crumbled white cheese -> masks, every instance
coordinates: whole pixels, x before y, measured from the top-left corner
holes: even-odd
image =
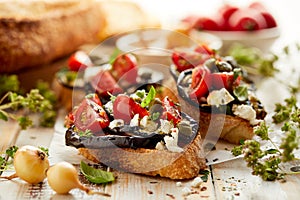
[[[165,146],[163,142],[161,141],[162,142],[158,142],[156,145],[155,149],[160,150],[165,150]]]
[[[113,103],[114,102],[111,101],[107,102],[104,106],[104,107],[109,113],[113,113]]]
[[[185,196],[186,196],[192,193],[192,190],[188,187],[184,187],[182,190],[182,195]]]
[[[112,121],[111,121],[109,125],[109,128],[112,129],[117,128],[115,127],[120,127],[124,126],[124,121],[121,119],[116,119]]]
[[[131,127],[135,127],[139,126],[139,114],[135,114],[133,118],[131,119],[130,124]]]
[[[221,105],[225,105],[233,101],[234,99],[234,97],[224,88],[223,88],[219,90],[215,90],[211,92],[210,92],[207,98],[207,101],[208,105],[212,105],[217,106],[217,107]]]
[[[191,184],[191,187],[197,188],[200,187],[201,183],[203,183],[203,181],[200,177],[196,177],[195,180],[194,178]]]
[[[131,97],[134,101],[138,102],[141,102],[146,95],[146,91],[144,90],[138,90],[139,94],[138,96],[137,93],[134,93],[130,95],[130,99]]]
[[[239,117],[247,120],[253,125],[257,124],[260,120],[257,120],[256,117],[256,113],[254,109],[250,105],[246,105],[242,104],[244,105],[233,105],[232,110],[233,110],[233,114]]]
[[[158,124],[151,120],[150,120],[148,116],[147,115],[143,117],[140,121],[140,126],[143,131],[149,132],[153,132],[157,130],[157,128]]]
[[[176,186],[178,187],[182,187],[183,183],[182,185],[182,182],[176,182]]]
[[[147,115],[143,117],[140,122],[140,126],[143,128],[145,128],[147,126],[148,120],[148,116]]]
[[[160,129],[159,131],[163,134],[168,134],[173,127],[174,129],[174,127],[173,123],[169,122],[171,121],[160,119],[160,125],[161,123]]]
[[[166,144],[166,147],[169,151],[174,152],[181,152],[184,150],[180,147],[179,147],[177,143],[178,143],[178,128],[172,128],[171,131],[171,135],[173,136],[166,136],[165,135],[164,140]]]

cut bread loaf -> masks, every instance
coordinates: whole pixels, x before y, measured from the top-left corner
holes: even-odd
[[[109,166],[115,169],[124,171],[126,172],[135,173],[153,176],[157,176],[166,177],[172,179],[190,179],[197,176],[199,173],[200,169],[204,169],[206,166],[205,158],[203,153],[201,135],[198,133],[192,142],[185,147],[183,152],[178,153],[165,150],[150,149],[140,148],[136,149],[126,148],[111,148],[95,149],[79,148],[79,153],[88,159],[94,162],[98,163],[100,162]]]
[[[79,1],[81,0],[53,0],[55,1],[45,0],[41,1],[33,0],[24,1],[18,0],[6,0],[0,2],[0,66],[0,72],[15,72],[21,69],[29,67],[33,67],[48,63],[60,57],[67,55],[76,50],[79,46],[88,42],[92,42],[96,40],[100,29],[103,25],[103,16],[99,9],[99,3],[91,0]]]

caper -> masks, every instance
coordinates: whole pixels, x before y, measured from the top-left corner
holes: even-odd
[[[207,60],[206,60],[204,64],[204,65],[209,68],[212,73],[214,72],[218,72],[219,70],[217,66],[216,67],[216,62],[217,62],[215,58],[211,58]]]
[[[219,63],[217,60],[216,65],[220,72],[231,72],[232,70],[232,66],[227,62],[223,61],[219,61]]]

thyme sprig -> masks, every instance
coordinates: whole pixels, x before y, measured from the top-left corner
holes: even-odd
[[[19,124],[22,129],[26,129],[33,124],[32,120],[26,115],[14,112],[20,110],[26,110],[30,113],[42,113],[40,124],[45,127],[51,127],[55,124],[56,114],[55,109],[56,97],[54,93],[50,88],[48,84],[44,82],[38,82],[36,89],[32,89],[27,93],[23,95],[19,86],[19,81],[15,75],[8,76],[4,75],[5,76],[0,76],[0,82],[6,82],[6,84],[1,86],[0,87],[1,94],[0,99],[0,120],[8,121],[9,119],[16,120]],[[10,91],[9,86],[13,86]]]
[[[296,104],[297,100],[293,94],[292,97],[285,99],[285,104],[277,104],[273,118],[273,123],[277,124],[282,123],[281,130],[283,136],[279,147],[273,142],[269,136],[271,131],[269,127],[265,122],[261,122],[259,126],[255,127],[254,132],[260,139],[271,142],[273,148],[263,149],[258,141],[254,140],[247,140],[243,144],[232,149],[232,154],[236,156],[239,155],[244,154],[244,159],[246,162],[248,167],[252,167],[252,174],[259,176],[264,180],[268,181],[272,181],[284,178],[290,172],[285,172],[280,168],[280,164],[283,163],[295,160],[296,158],[295,153],[294,155],[295,150],[299,148],[300,137],[296,135],[300,128],[300,110]]]

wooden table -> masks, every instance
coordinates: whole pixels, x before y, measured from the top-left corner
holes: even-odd
[[[177,187],[177,181],[172,180],[118,172],[118,177],[114,183],[105,186],[92,184],[91,185],[81,177],[81,181],[96,190],[104,191],[112,195],[110,198],[94,195],[90,196],[77,189],[73,190],[67,195],[57,195],[49,186],[46,180],[43,183],[35,185],[30,185],[19,179],[11,181],[0,179],[0,200],[21,199],[50,199],[54,200],[67,199],[71,200],[80,199],[110,199],[114,200],[125,199],[197,199],[240,199],[287,200],[300,198],[300,175],[286,176],[286,182],[267,182],[256,176],[251,175],[251,170],[247,168],[243,159],[240,158],[235,160],[213,165],[206,167],[210,174],[207,182],[202,184],[200,188],[191,188],[191,184],[192,180],[182,181],[182,187]],[[18,146],[27,145],[41,146],[49,148],[50,157],[49,158],[51,164],[64,160],[70,162],[78,167],[79,162],[85,159],[78,155],[76,149],[64,145],[64,133],[63,122],[66,111],[60,110],[56,124],[54,128],[46,128],[34,127],[22,132],[14,122],[0,122],[0,152],[12,145]],[[287,90],[274,79],[261,79],[257,81],[258,90],[257,93],[265,106],[268,112],[272,112],[275,102],[281,102],[288,94]],[[291,65],[297,68],[297,64],[300,63],[299,54],[292,58],[288,57],[278,66],[283,70],[277,77],[278,79],[291,81],[299,75],[299,67],[297,72],[292,74]],[[286,25],[284,28],[289,28],[289,33],[293,33],[294,38],[299,36],[299,28]],[[272,5],[279,11],[283,9],[290,10],[282,3],[272,1]],[[185,186],[193,190],[193,194],[184,196],[182,190]],[[278,44],[283,44],[291,37],[285,33],[280,39]],[[279,18],[282,22],[287,16],[278,12]],[[224,144],[217,144],[217,149],[224,149]],[[8,175],[14,172],[10,170],[2,174]],[[292,22],[293,19],[296,23],[295,18],[287,21]],[[266,120],[271,120],[269,115]]]
[[[210,173],[208,181],[202,184],[200,188],[192,188],[191,185],[192,180],[182,181],[182,186],[179,187],[177,181],[157,177],[153,177],[117,172],[118,177],[115,182],[106,186],[90,184],[81,176],[81,181],[96,190],[104,191],[112,195],[110,198],[115,200],[124,199],[265,199],[298,199],[300,196],[300,176],[296,175],[286,177],[286,182],[267,182],[256,176],[251,175],[251,170],[247,168],[243,159],[239,158],[231,161],[213,165],[207,167]],[[41,146],[49,148],[50,157],[49,158],[51,164],[64,160],[69,162],[78,167],[80,161],[85,159],[77,154],[77,149],[65,146],[63,121],[66,114],[64,109],[59,110],[57,121],[54,128],[46,128],[34,127],[22,132],[15,122],[0,122],[0,150],[2,151],[12,145],[22,146],[27,145]],[[101,199],[109,198],[95,195],[90,196],[77,189],[72,190],[69,195],[57,195],[49,186],[46,180],[43,183],[35,185],[30,185],[19,179],[11,181],[0,179],[0,200],[9,199]],[[257,93],[259,97],[266,106],[267,111],[270,112],[274,109],[274,103],[281,101],[287,96],[286,88],[277,82],[276,79],[287,80],[291,80],[299,76],[299,70],[292,74],[292,65],[286,66],[292,58],[286,58],[278,65],[287,67],[275,78],[257,80],[258,89]],[[182,190],[186,187],[192,189],[192,194],[184,196]],[[224,143],[217,143],[217,149],[225,150]],[[2,174],[8,175],[14,172],[11,169]],[[270,120],[270,116],[268,116],[266,121]]]

